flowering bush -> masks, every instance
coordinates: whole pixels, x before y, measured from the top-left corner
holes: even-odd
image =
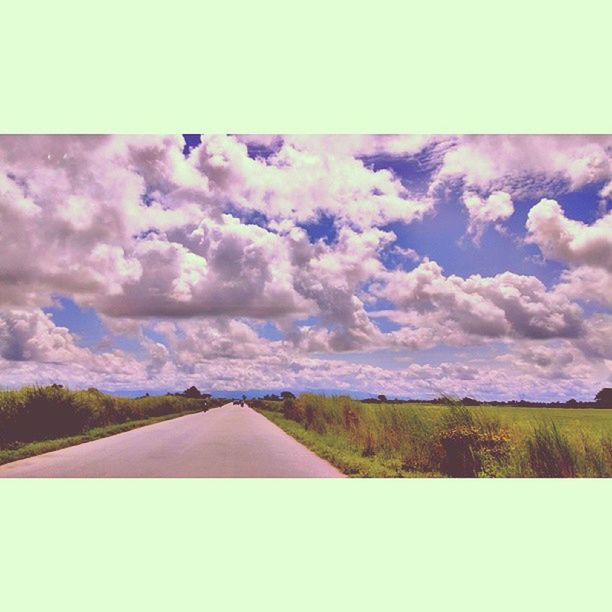
[[[477,412],[473,412],[462,406],[457,406],[452,408],[442,421],[442,427],[438,434],[437,441],[439,454],[440,470],[443,474],[460,477],[474,477],[479,475],[485,466],[490,467],[492,463],[497,463],[501,461],[509,454],[510,433],[500,425],[499,421],[485,417]]]

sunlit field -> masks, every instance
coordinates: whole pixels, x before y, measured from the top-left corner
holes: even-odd
[[[367,404],[344,397],[329,397],[303,393],[296,399],[283,402],[268,402],[257,405],[266,416],[348,474],[358,476],[559,477],[604,477],[612,475],[612,409],[535,408],[484,406],[469,408],[459,404],[448,406],[429,404]]]

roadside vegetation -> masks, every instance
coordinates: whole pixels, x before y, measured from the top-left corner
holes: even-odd
[[[194,411],[183,412],[131,421],[90,429],[84,433],[65,437],[26,443],[10,443],[7,448],[0,450],[0,465],[6,463],[49,452],[110,436],[137,428],[194,413]]]
[[[0,463],[11,461],[103,437],[170,418],[208,409],[226,402],[205,396],[195,397],[193,393],[128,398],[112,396],[93,389],[72,391],[60,385],[29,386],[16,390],[0,391]]]
[[[287,398],[283,401],[259,401],[254,406],[271,420],[321,456],[349,475],[371,477],[447,476],[452,477],[612,477],[612,409],[528,408],[483,406],[469,407],[459,402],[451,402],[447,405],[418,403],[365,403],[341,396],[329,397],[313,394],[302,394],[296,398]]]

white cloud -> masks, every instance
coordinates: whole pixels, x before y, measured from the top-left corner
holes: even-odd
[[[290,331],[288,335],[295,344],[307,350],[357,350],[381,343],[381,333],[365,312],[363,301],[355,294],[364,282],[381,274],[385,270],[378,256],[380,250],[395,239],[394,233],[373,229],[358,233],[345,227],[340,232],[337,243],[333,246],[318,244],[296,270],[294,284],[299,293],[316,304],[315,313],[320,316],[324,326],[333,330],[329,332],[309,327]]]
[[[530,209],[526,225],[528,233],[526,241],[537,244],[545,257],[574,265],[585,265],[602,268],[608,271],[612,271],[612,211],[590,225],[566,217],[560,205],[555,200],[543,199]]]
[[[423,325],[431,331],[424,336],[427,341],[434,341],[427,336],[433,335],[442,341],[450,333],[455,342],[467,341],[469,337],[493,338],[510,337],[538,338],[575,337],[581,333],[581,310],[564,296],[555,292],[548,291],[542,282],[533,276],[523,276],[508,272],[491,277],[476,275],[465,278],[454,275],[444,276],[442,268],[434,261],[425,260],[411,272],[395,271],[382,274],[382,282],[373,287],[373,294],[390,300],[399,310],[408,314],[409,319],[400,315],[396,320],[407,325],[410,331],[393,332],[399,341],[412,337],[411,331],[422,337],[419,327]],[[386,312],[386,317],[393,318],[392,313]]]
[[[0,313],[0,356],[7,360],[17,361],[66,362],[77,360],[82,357],[83,351],[75,343],[73,336],[67,328],[55,326],[50,317],[41,311],[12,310]]]
[[[465,192],[463,196],[463,202],[469,213],[469,219],[468,232],[472,237],[475,243],[479,244],[485,230],[488,225],[497,221],[502,221],[507,219],[513,214],[514,210],[511,195],[502,191],[495,191],[485,199],[481,198],[478,194],[471,192]]]
[[[197,169],[208,177],[211,190],[219,200],[235,203],[244,208],[259,211],[273,219],[290,218],[297,222],[315,222],[321,213],[332,215],[346,224],[360,228],[366,228],[394,221],[410,222],[423,216],[432,206],[430,201],[413,198],[395,175],[387,169],[375,171],[367,168],[360,160],[348,155],[334,155],[324,150],[299,149],[284,142],[280,149],[266,159],[251,159],[246,146],[233,137],[211,136],[202,138],[202,144],[191,153],[190,159]]]
[[[283,144],[287,144],[299,150],[328,154],[336,156],[374,156],[378,155],[393,156],[413,156],[421,152],[428,147],[444,142],[449,138],[444,136],[407,134],[399,135],[383,134],[379,135],[363,134],[348,134],[340,136],[331,134],[313,135],[294,135],[241,135],[236,138],[242,142],[278,150]]]
[[[476,135],[457,137],[445,153],[431,187],[433,192],[447,181],[459,179],[463,181],[467,190],[488,193],[495,190],[503,190],[515,197],[537,194],[541,195],[556,182],[564,182],[566,190],[576,190],[588,184],[609,180],[612,176],[612,136],[554,135]]]
[[[542,200],[529,212],[528,237],[547,256],[569,265],[555,288],[549,291],[538,279],[508,272],[491,277],[445,275],[437,263],[424,259],[412,272],[386,270],[383,253],[417,261],[422,258],[406,244],[394,245],[396,234],[379,228],[393,222],[413,223],[433,211],[434,193],[449,180],[461,179],[470,220],[468,232],[477,243],[487,227],[513,215],[513,199],[563,181],[566,190],[601,181],[600,200],[610,196],[610,140],[604,137],[293,136],[269,138],[206,136],[187,158],[182,154],[183,140],[175,136],[0,136],[0,379],[15,382],[64,380],[69,384],[115,388],[160,384],[175,388],[206,382],[212,386],[302,386],[374,390],[415,396],[437,383],[482,396],[512,394],[517,383],[545,394],[544,378],[554,394],[570,388],[564,377],[574,375],[581,390],[606,378],[602,364],[609,358],[601,339],[609,336],[608,322],[594,318],[584,322],[581,309],[571,301],[580,298],[610,304],[609,277],[612,273],[611,212],[590,225],[568,219],[554,200]],[[502,339],[511,357],[497,360],[491,372],[478,361],[410,367],[399,376],[397,370],[333,359],[315,359],[307,354],[380,350],[399,354],[440,345],[467,346]],[[59,294],[94,308],[111,334],[127,334],[140,343],[138,356],[117,350],[83,347],[69,329],[57,326],[39,309]],[[419,197],[391,170],[374,170],[360,159],[369,156],[406,157],[437,165],[429,197]],[[322,214],[332,217],[334,240],[312,240],[299,223],[320,221]],[[281,331],[282,341],[265,340],[258,331],[265,320]],[[251,159],[245,141],[273,147],[271,155]],[[367,310],[381,297],[394,305],[373,313]],[[152,326],[161,337],[153,341],[142,330]],[[385,319],[400,328],[383,333]],[[513,381],[512,358],[521,364]]]
[[[307,301],[295,290],[292,280],[291,246],[290,241],[255,225],[246,225],[226,214],[220,223],[205,219],[193,231],[177,234],[172,241],[166,236],[152,235],[134,245],[133,256],[144,270],[141,277],[123,285],[123,294],[98,295],[89,302],[108,316],[147,317],[172,316],[179,317],[202,316],[243,316],[261,318],[271,318],[304,312],[308,306]]]
[[[231,319],[224,317],[217,317],[204,320],[196,319],[173,322],[168,321],[156,324],[155,330],[163,335],[177,365],[182,368],[191,371],[199,364],[216,359],[236,359],[243,360],[255,358],[271,354],[275,347],[280,346],[280,342],[274,343],[261,338],[253,327],[241,320]]]
[[[574,343],[577,347],[581,349],[586,356],[593,358],[598,358],[606,360],[608,370],[612,373],[612,342],[609,341],[612,337],[612,315],[602,313],[598,313],[589,318],[585,323],[586,331],[584,337],[577,339]]]
[[[610,318],[597,317],[588,322],[589,332],[579,340],[550,340],[545,343],[523,340],[491,359],[464,357],[461,361],[443,362],[437,365],[411,363],[407,357],[405,367],[389,368],[371,364],[305,356],[285,343],[262,340],[246,322],[220,318],[211,320],[167,321],[155,325],[156,332],[164,338],[164,343],[142,338],[147,358],[137,358],[118,350],[95,353],[77,345],[74,337],[66,328],[56,327],[50,318],[42,313],[13,312],[0,318],[0,377],[10,375],[11,384],[61,382],[73,387],[96,387],[113,390],[153,387],[180,390],[194,383],[202,390],[241,388],[347,389],[372,393],[385,392],[388,396],[431,397],[441,392],[485,398],[515,399],[521,390],[528,390],[527,397],[537,399],[555,397],[566,399],[569,395],[591,400],[594,391],[610,381],[610,352],[602,337],[609,332]]]
[[[563,271],[559,282],[556,286],[556,291],[561,294],[565,295],[570,299],[598,303],[607,306],[612,307],[612,273],[600,268],[589,266],[579,266],[579,267]]]

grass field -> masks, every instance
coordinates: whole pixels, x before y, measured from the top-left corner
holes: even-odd
[[[535,408],[486,406],[468,408],[458,405],[449,407],[437,404],[365,404],[346,397],[327,397],[311,394],[302,394],[297,399],[284,402],[269,402],[259,407],[265,416],[349,475],[359,476],[560,477],[612,477],[612,409]]]

